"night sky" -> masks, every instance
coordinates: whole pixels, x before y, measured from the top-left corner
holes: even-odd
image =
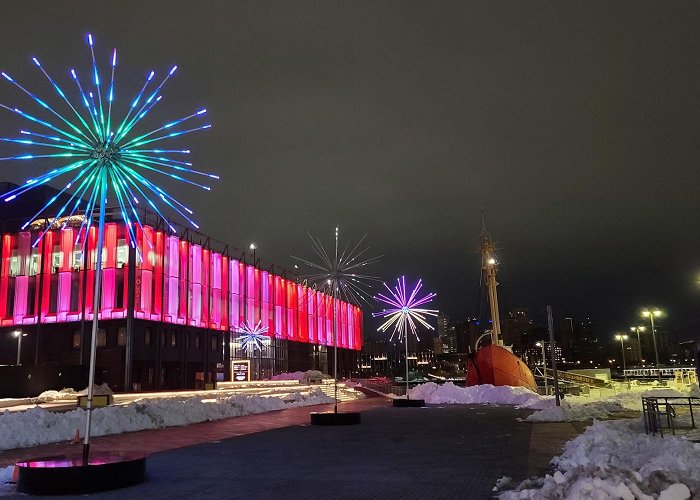
[[[195,166],[221,174],[211,193],[176,187],[172,190],[193,206],[204,233],[243,249],[253,240],[263,260],[291,268],[291,255],[312,256],[307,230],[330,242],[337,222],[343,235],[355,239],[366,233],[373,253],[385,256],[373,271],[385,279],[422,276],[427,288],[439,294],[435,305],[457,319],[477,312],[480,257],[476,252],[482,205],[502,263],[499,279],[502,307],[528,307],[537,320],[548,303],[557,316],[591,317],[605,333],[636,324],[640,305],[657,304],[669,313],[663,325],[677,328],[700,316],[700,227],[696,216],[700,183],[700,4],[695,2],[560,2],[292,1],[46,2],[5,0],[0,18],[0,67],[42,97],[60,103],[29,58],[36,55],[58,81],[73,92],[67,69],[74,67],[87,76],[90,58],[84,34],[93,33],[104,68],[114,46],[119,50],[116,100],[124,105],[138,90],[149,69],[163,72],[178,63],[178,76],[167,84],[161,109],[149,123],[155,126],[206,106],[213,129],[173,143],[192,148]],[[22,181],[50,164],[3,162],[1,180]],[[36,111],[13,86],[1,81],[0,102]],[[14,136],[24,122],[0,109],[0,134]]]

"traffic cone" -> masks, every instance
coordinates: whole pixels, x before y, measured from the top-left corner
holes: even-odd
[[[72,444],[80,444],[81,441],[79,429],[77,427],[76,431]]]
[[[19,467],[16,465],[15,464],[13,471],[11,482],[16,484],[18,480],[19,472]]]

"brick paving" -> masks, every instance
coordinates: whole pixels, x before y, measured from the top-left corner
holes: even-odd
[[[322,499],[490,499],[496,479],[508,475],[517,481],[544,472],[551,457],[559,452],[563,443],[579,432],[569,424],[531,424],[516,421],[529,413],[506,406],[438,405],[425,408],[394,408],[382,397],[339,404],[340,410],[362,411],[362,424],[357,426],[321,427],[309,426],[309,412],[332,409],[332,405],[292,409],[187,426],[96,438],[93,448],[112,451],[142,451],[150,454],[147,466],[148,481],[141,485],[92,496],[103,498],[143,498]],[[62,444],[0,453],[0,465],[14,461],[17,457],[38,456],[69,450],[79,454],[79,447]]]

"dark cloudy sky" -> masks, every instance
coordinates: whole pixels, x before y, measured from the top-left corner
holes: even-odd
[[[638,305],[655,304],[668,309],[667,325],[676,327],[700,316],[700,228],[697,215],[700,159],[700,5],[696,2],[572,2],[280,1],[42,2],[5,0],[0,17],[0,67],[45,97],[52,94],[29,58],[35,55],[69,88],[68,67],[88,71],[90,57],[83,38],[89,30],[97,39],[98,56],[106,63],[112,47],[119,49],[117,100],[135,94],[149,69],[164,71],[176,62],[181,71],[168,85],[159,118],[165,121],[207,106],[213,130],[177,142],[191,147],[197,166],[221,173],[222,179],[206,197],[191,189],[175,189],[195,208],[204,233],[242,248],[254,240],[263,259],[290,267],[290,254],[311,255],[306,230],[330,240],[337,221],[343,234],[356,239],[366,232],[374,253],[385,255],[375,272],[388,280],[401,273],[423,277],[427,287],[438,293],[437,307],[457,317],[476,313],[480,257],[474,252],[480,229],[480,206],[486,209],[488,225],[500,248],[502,305],[528,307],[536,314],[550,303],[557,314],[587,315],[610,331],[636,323]],[[2,178],[19,181],[43,168],[4,164]],[[0,84],[0,103],[22,102],[15,88]],[[8,113],[0,116],[0,132],[15,131],[22,124]]]

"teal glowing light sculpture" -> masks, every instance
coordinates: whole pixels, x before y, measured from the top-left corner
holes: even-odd
[[[166,191],[159,183],[162,178],[193,185],[209,191],[210,187],[190,178],[219,179],[217,175],[193,169],[187,158],[190,150],[180,148],[160,149],[159,143],[193,132],[210,128],[210,124],[189,125],[206,114],[206,109],[200,109],[187,116],[167,122],[155,128],[143,130],[144,119],[163,99],[162,88],[178,69],[174,65],[157,84],[155,71],[149,71],[139,92],[121,108],[127,108],[117,120],[117,93],[115,89],[115,74],[117,66],[117,50],[112,50],[108,70],[109,80],[102,81],[96,60],[93,36],[88,33],[87,38],[92,60],[91,75],[82,82],[76,70],[70,68],[69,75],[75,85],[74,93],[64,91],[35,56],[31,59],[57,96],[63,111],[58,110],[22,85],[6,72],[0,73],[4,79],[29,97],[38,106],[38,113],[31,114],[16,107],[0,103],[0,107],[27,120],[29,128],[21,130],[18,137],[4,137],[0,139],[6,146],[31,147],[33,152],[6,156],[0,153],[0,160],[20,162],[39,159],[47,164],[56,163],[45,173],[29,180],[22,185],[3,195],[3,201],[9,202],[39,186],[61,179],[62,187],[21,229],[26,229],[32,220],[51,208],[55,209],[54,223],[47,225],[34,242],[35,247],[58,220],[64,218],[63,228],[74,214],[84,214],[75,245],[82,236],[83,260],[86,237],[97,216],[98,237],[96,255],[102,255],[106,206],[109,198],[116,201],[130,235],[131,245],[136,245],[136,227],[143,227],[136,207],[143,206],[151,209],[163,219],[172,232],[176,229],[160,209],[165,209],[183,218],[194,227],[199,227],[191,218],[193,211]],[[101,258],[96,263],[94,295],[95,313],[93,318],[86,425],[82,459],[87,463],[89,451],[101,275]],[[61,197],[68,200],[59,207]]]

